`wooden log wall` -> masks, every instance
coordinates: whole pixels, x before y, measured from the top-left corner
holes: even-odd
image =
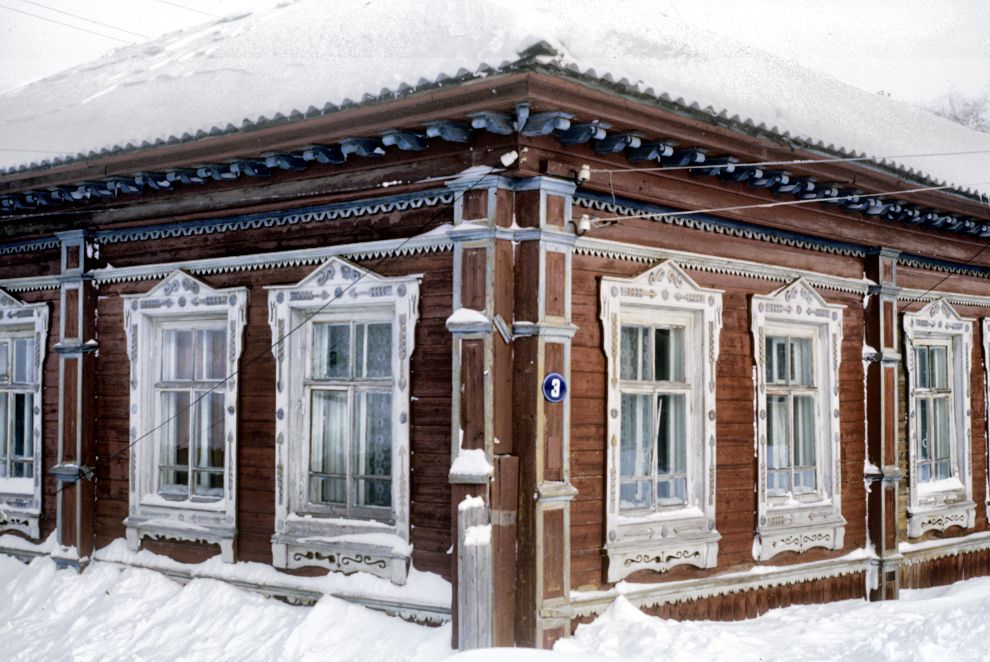
[[[450,252],[427,255],[366,260],[357,264],[386,276],[423,273],[416,350],[411,358],[411,541],[414,546],[413,563],[416,568],[449,576],[450,519],[448,486],[451,350],[444,322],[451,312],[452,265]],[[268,322],[268,285],[297,283],[317,266],[311,265],[197,277],[216,288],[248,287],[249,293],[239,387],[237,531],[236,555],[239,560],[270,563],[275,501],[274,359],[270,348],[274,340]],[[102,285],[99,290],[97,389],[98,500],[96,510],[97,548],[123,536],[128,504],[128,398],[129,360],[126,352],[121,295],[146,292],[159,281],[144,281]],[[386,229],[396,222],[392,215],[352,220],[335,225],[331,235],[323,225],[296,226],[267,239],[223,235],[108,245],[104,254],[106,261],[117,266],[276,250],[314,244],[321,236],[323,245],[363,239],[363,226]],[[143,546],[185,562],[199,562],[219,552],[216,546],[195,543],[145,540]],[[403,221],[414,228],[430,227],[443,222],[448,211],[418,210]]]
[[[723,290],[723,322],[717,371],[716,528],[721,535],[717,567],[708,571],[681,565],[662,575],[644,570],[629,577],[630,582],[651,582],[702,577],[755,565],[752,556],[753,532],[756,525],[756,497],[757,467],[754,455],[752,339],[750,329],[750,294],[767,294],[784,283],[688,271],[700,286]],[[605,466],[605,359],[601,338],[598,279],[605,274],[628,278],[645,270],[649,265],[637,262],[577,256],[574,269],[574,318],[579,330],[574,337],[572,459],[573,480],[579,491],[572,510],[572,587],[592,590],[606,587],[607,558],[603,556],[605,507],[603,498]],[[840,373],[842,492],[842,511],[847,521],[843,550],[814,549],[804,553],[784,552],[766,563],[774,565],[791,564],[840,556],[865,545],[865,496],[863,476],[865,418],[862,355],[864,318],[861,296],[821,289],[817,290],[830,303],[844,304]],[[696,248],[701,240],[714,255],[731,249],[754,251],[757,243],[712,237],[693,230],[664,227],[663,239]],[[834,256],[810,255],[760,244],[760,252],[772,263],[802,262],[827,273],[829,264],[839,261]]]

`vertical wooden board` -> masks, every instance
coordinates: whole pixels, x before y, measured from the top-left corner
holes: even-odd
[[[541,222],[540,205],[541,192],[539,190],[517,191],[515,197],[516,223],[522,227],[540,227]]]
[[[516,263],[514,285],[515,313],[514,321],[526,321],[535,322],[539,320],[540,256],[540,247],[538,242],[532,241],[519,242],[516,248]]]
[[[543,572],[544,578],[543,595],[544,599],[548,599],[563,596],[564,586],[564,551],[565,547],[564,532],[564,514],[561,508],[545,510],[543,514],[543,535],[544,565]]]
[[[65,310],[64,315],[65,325],[64,339],[72,339],[79,338],[81,330],[78,327],[78,320],[80,300],[79,299],[80,290],[76,288],[67,288],[64,292]],[[51,329],[50,333],[55,332],[55,329]]]
[[[513,210],[513,200],[514,192],[503,189],[497,189],[495,193],[496,199],[496,211],[495,222],[498,227],[512,227],[514,215]]]
[[[463,196],[463,212],[462,216],[465,221],[483,219],[487,219],[488,190],[484,189],[473,189],[465,192]]]
[[[562,195],[547,194],[546,199],[546,224],[563,228],[565,221],[565,201]]]
[[[76,449],[78,401],[78,390],[77,383],[80,355],[61,355],[63,366],[63,379],[61,392],[63,411],[63,421],[62,432],[63,436],[62,453],[62,461],[67,463],[76,461]]]
[[[895,403],[894,399],[896,374],[893,367],[883,367],[884,390],[887,395],[884,399],[884,447],[883,462],[888,465],[895,465],[897,460],[894,454],[896,446],[897,422],[895,415]]]
[[[494,602],[493,625],[493,642],[495,646],[512,646],[515,642],[514,635],[516,600],[516,558],[517,530],[516,519],[518,491],[518,457],[497,454],[494,459],[494,473],[492,487],[493,575],[493,598]]]
[[[461,307],[482,311],[486,310],[487,287],[486,282],[486,248],[470,248],[464,250],[462,256],[461,283]]]
[[[484,340],[463,340],[461,348],[461,429],[463,430],[462,447],[466,449],[485,448],[484,358]]]
[[[894,349],[894,340],[895,334],[894,325],[895,321],[894,308],[895,302],[891,301],[883,301],[883,314],[884,326],[883,342],[884,348],[890,349]]]
[[[558,317],[563,317],[565,312],[566,273],[565,264],[565,254],[554,251],[547,251],[545,258],[546,262],[545,301],[545,311],[547,316]]]
[[[543,400],[545,428],[544,433],[545,463],[544,480],[563,481],[563,403],[554,403]],[[558,343],[546,343],[545,348],[545,375],[554,372],[563,374],[563,346]]]

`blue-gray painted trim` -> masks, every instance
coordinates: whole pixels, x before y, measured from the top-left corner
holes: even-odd
[[[823,239],[798,233],[767,228],[747,223],[724,219],[708,215],[694,214],[687,216],[678,215],[678,210],[666,207],[637,202],[624,198],[614,198],[610,195],[598,194],[580,190],[573,195],[575,204],[582,207],[604,211],[619,216],[626,215],[642,217],[643,213],[656,217],[651,220],[698,230],[763,241],[846,256],[863,257],[867,256],[868,248],[862,245]]]
[[[97,232],[93,235],[98,244],[108,244],[135,241],[142,241],[235,231],[249,230],[306,223],[336,220],[375,214],[380,214],[452,203],[456,197],[453,192],[445,190],[432,190],[428,191],[359,200],[285,211],[257,213],[226,218],[200,220]]]

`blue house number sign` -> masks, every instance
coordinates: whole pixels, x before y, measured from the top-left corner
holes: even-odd
[[[553,372],[546,375],[542,384],[542,389],[545,400],[554,403],[559,403],[564,399],[567,393],[567,384],[563,376],[555,372]]]

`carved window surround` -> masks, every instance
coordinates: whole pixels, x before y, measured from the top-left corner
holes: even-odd
[[[674,261],[666,261],[630,279],[603,277],[601,283],[603,338],[608,370],[607,403],[606,549],[609,557],[608,581],[615,582],[638,570],[647,569],[663,572],[674,566],[684,564],[707,568],[716,566],[719,536],[715,528],[715,453],[716,449],[715,368],[719,350],[719,334],[721,327],[722,296],[719,290],[700,288]],[[621,329],[626,323],[668,325],[684,329],[684,378],[686,403],[685,432],[686,459],[685,498],[682,504],[664,505],[655,501],[651,513],[623,511],[620,497],[622,469],[620,465],[622,424]]]
[[[839,550],[843,545],[845,521],[841,512],[839,372],[842,334],[842,305],[829,304],[802,278],[765,296],[752,296],[752,328],[756,369],[756,416],[758,475],[758,518],[753,554],[755,560],[766,560],[783,551],[803,552],[816,546]],[[768,434],[769,420],[766,343],[768,337],[806,338],[811,341],[814,413],[815,489],[801,494],[795,489],[786,495],[773,494],[768,487]]]
[[[272,539],[273,565],[284,568],[317,566],[345,572],[364,571],[404,584],[408,571],[412,548],[409,542],[410,357],[414,349],[418,309],[420,276],[383,277],[334,256],[296,285],[269,287],[269,315],[276,366],[276,398],[275,533]],[[392,441],[391,512],[371,517],[342,515],[326,505],[310,503],[310,444],[311,412],[306,382],[313,362],[313,324],[355,321],[391,322],[391,399]]]
[[[46,352],[49,314],[48,303],[28,304],[21,302],[0,290],[0,341],[16,338],[29,338],[33,340],[34,355],[29,358],[33,371],[33,380],[20,390],[30,390],[34,396],[30,424],[33,443],[32,468],[32,477],[0,477],[0,531],[17,531],[37,540],[39,536],[39,521],[41,512],[43,467],[42,462],[42,389],[44,356]],[[7,430],[0,433],[0,443],[8,444]],[[9,365],[13,366],[13,356],[8,356]]]
[[[972,493],[971,418],[971,359],[973,347],[973,320],[961,317],[947,301],[941,299],[930,303],[915,313],[904,313],[903,318],[907,385],[909,468],[908,537],[918,537],[928,530],[945,530],[952,526],[971,528],[975,525],[975,504]],[[951,392],[950,427],[951,479],[922,482],[919,478],[919,451],[918,446],[919,420],[916,380],[917,363],[916,348],[928,345],[948,348],[948,385]]]
[[[219,545],[224,561],[233,562],[236,531],[236,481],[238,380],[236,374],[241,351],[248,293],[245,288],[215,289],[181,271],[175,271],[145,294],[122,295],[127,344],[130,361],[130,454],[129,511],[124,522],[129,548],[137,550],[143,537],[201,542]],[[198,500],[169,500],[159,494],[159,447],[163,429],[155,387],[161,372],[164,327],[186,326],[196,328],[204,324],[225,328],[226,335],[225,375],[233,375],[215,390],[224,393],[224,451],[223,498]]]

